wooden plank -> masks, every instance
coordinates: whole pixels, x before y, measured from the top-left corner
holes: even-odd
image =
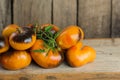
[[[83,29],[85,33],[85,37],[88,38],[98,38],[102,37],[102,38],[106,37],[110,37],[110,27],[111,11],[111,0],[78,0],[79,4],[78,2],[79,6],[78,4],[78,25],[80,25]]]
[[[112,37],[120,37],[120,0],[112,0]]]
[[[51,23],[51,8],[52,0],[14,0],[14,23],[18,24],[22,26],[24,26],[31,23],[35,23],[38,22],[40,24]]]
[[[77,11],[77,5],[76,1],[78,0],[53,0],[53,23],[57,25],[61,28],[63,28],[70,25],[76,25],[76,19],[77,15],[76,17]]]
[[[120,76],[119,78],[120,73],[119,72],[107,73],[95,73],[97,72],[93,73],[87,73],[83,72],[85,73],[73,73],[75,74],[69,73],[65,73],[55,74],[57,73],[51,74],[40,74],[42,75],[38,74],[33,74],[35,75],[29,74],[30,75],[25,74],[21,74],[7,75],[1,75],[0,73],[0,79],[3,80],[120,80]]]
[[[4,27],[11,23],[11,0],[0,0],[0,33]]]
[[[61,64],[59,67],[51,69],[45,69],[41,68],[37,65],[34,63],[33,63],[28,67],[27,68],[15,71],[10,71],[6,70],[1,67],[0,68],[0,80],[120,80],[120,57],[119,59],[120,54],[118,53],[120,53],[119,48],[120,50],[120,38],[117,38],[113,39],[88,39],[84,40],[84,44],[86,45],[90,45],[90,46],[94,47],[97,52],[97,56],[96,60],[92,63],[90,63],[81,67],[75,68],[70,67],[65,63]]]

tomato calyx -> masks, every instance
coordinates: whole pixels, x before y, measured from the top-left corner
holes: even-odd
[[[16,34],[13,39],[15,42],[25,42],[26,43],[31,42],[32,38],[32,36],[34,33],[34,32],[31,28],[25,27],[21,27],[23,28],[18,28]]]

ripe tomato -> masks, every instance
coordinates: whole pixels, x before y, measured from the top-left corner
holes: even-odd
[[[59,46],[63,49],[67,49],[71,47],[76,44],[76,43],[84,38],[84,34],[81,28],[77,26],[69,26],[63,30],[56,40]]]
[[[40,66],[44,68],[53,68],[59,65],[61,65],[59,64],[63,61],[63,57],[61,53],[58,53],[60,52],[56,49],[52,50],[50,47],[50,49],[45,46],[47,44],[44,44],[44,41],[39,39],[37,40],[36,40],[35,44],[32,46],[31,51],[31,55],[34,61]]]
[[[7,52],[1,55],[0,61],[2,66],[3,66],[3,68],[10,70],[15,70],[27,67],[31,62],[31,57],[29,53],[25,51],[9,51],[11,52]]]
[[[8,38],[1,36],[0,37],[0,54],[6,52],[9,48]]]
[[[68,50],[66,54],[67,62],[68,62],[70,66],[74,67],[78,67],[88,63],[94,61],[94,60],[96,57],[96,52],[93,48],[89,46],[85,46],[83,47],[81,42],[78,42],[78,43],[69,49]]]
[[[40,27],[43,29],[45,29],[45,27],[52,26],[52,27],[51,31],[54,32],[54,33],[59,31],[59,29],[56,25],[50,24],[44,24]]]
[[[3,29],[2,34],[4,37],[8,37],[14,32],[18,30],[16,29],[20,27],[19,26],[15,24],[11,24],[7,26]]]
[[[11,34],[9,38],[9,42],[11,46],[12,47],[17,50],[25,50],[31,47],[33,47],[31,46],[35,43],[36,39],[36,36],[34,32],[31,28],[26,27],[22,27],[20,28],[19,29],[19,30]]]

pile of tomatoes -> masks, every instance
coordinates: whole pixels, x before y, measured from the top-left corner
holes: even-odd
[[[65,60],[70,66],[74,67],[78,67],[86,64],[90,62],[93,62],[96,57],[96,53],[94,49],[92,47],[88,46],[84,46],[82,41],[83,41],[84,36],[84,32],[83,31],[80,27],[76,26],[69,26],[65,28],[62,30],[60,30],[58,26],[52,24],[48,24],[40,25],[39,24],[31,25],[31,24],[25,27],[19,27],[18,25],[14,24],[10,24],[4,28],[1,35],[0,36],[0,63],[3,68],[10,70],[16,70],[24,68],[30,65],[31,61],[34,60],[40,67],[45,68],[53,68],[58,66]]]

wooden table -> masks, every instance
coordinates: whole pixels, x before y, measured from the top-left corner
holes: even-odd
[[[6,70],[1,67],[0,68],[0,80],[120,80],[120,38],[116,38],[114,39],[90,39],[84,40],[84,44],[87,45],[89,45],[95,48],[97,52],[97,56],[96,60],[92,63],[90,63],[81,67],[77,68],[73,68],[68,66],[68,65],[64,63],[59,66],[59,67],[51,69],[45,69],[41,68],[34,63],[33,63],[28,67],[27,68],[15,71],[10,71]]]

